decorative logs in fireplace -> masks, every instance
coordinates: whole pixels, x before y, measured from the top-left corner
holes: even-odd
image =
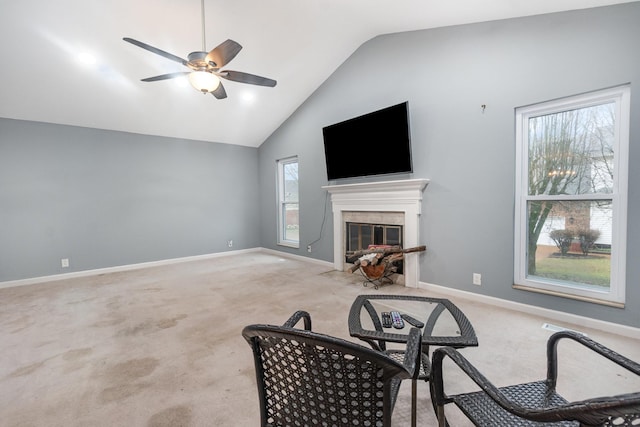
[[[398,268],[396,264],[404,258],[404,254],[408,253],[426,251],[425,245],[404,249],[399,246],[370,246],[369,249],[357,251],[347,256],[347,261],[354,263],[348,270],[352,273],[359,269],[368,281],[374,283],[376,289],[381,281],[397,271]]]

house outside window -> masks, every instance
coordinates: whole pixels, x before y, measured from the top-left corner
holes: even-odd
[[[627,187],[629,131],[630,91],[628,86],[614,88],[516,109],[516,160],[515,259],[514,287],[617,306],[623,306],[625,293]]]
[[[280,245],[299,248],[299,205],[298,182],[298,161],[297,157],[291,157],[277,161],[278,187],[278,236],[277,243]]]

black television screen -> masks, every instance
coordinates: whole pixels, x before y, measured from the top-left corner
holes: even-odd
[[[324,146],[328,180],[376,175],[412,172],[412,167],[408,102],[399,104],[331,125],[323,127]]]

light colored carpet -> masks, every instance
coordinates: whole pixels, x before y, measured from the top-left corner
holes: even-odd
[[[310,311],[316,331],[356,341],[348,336],[347,317],[352,300],[360,293],[385,293],[442,296],[396,285],[375,289],[363,287],[360,275],[341,272],[316,264],[255,251],[212,259],[13,288],[0,289],[0,426],[259,426],[259,413],[252,355],[240,332],[247,323],[282,323],[297,309]],[[542,378],[545,374],[545,342],[551,332],[540,328],[546,319],[495,308],[470,300],[456,298],[455,303],[466,313],[478,335],[480,346],[461,351],[498,386]],[[576,348],[567,346],[560,363],[560,391],[570,398],[640,390],[638,378],[628,378],[615,369],[579,356]],[[640,342],[599,331],[581,329],[595,339],[635,360],[640,360]],[[426,383],[418,385],[419,426],[435,425]],[[394,426],[409,425],[409,383],[406,382],[394,414]],[[449,390],[463,389],[469,385],[452,370]],[[452,425],[470,425],[454,408],[450,409]]]

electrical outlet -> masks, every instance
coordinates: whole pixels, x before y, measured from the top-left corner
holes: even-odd
[[[481,284],[481,274],[477,273],[473,273],[473,284],[476,285],[480,286]]]
[[[229,248],[233,247],[233,240],[228,240],[228,242],[227,243]]]
[[[308,245],[307,248],[307,252],[311,253],[312,252],[312,248],[311,245]]]
[[[61,260],[61,267],[64,268],[68,268],[70,266],[68,258],[64,258],[62,259]]]

